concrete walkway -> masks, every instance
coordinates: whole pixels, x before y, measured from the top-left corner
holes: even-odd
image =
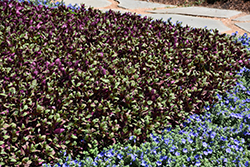
[[[207,27],[207,29],[218,29],[220,33],[231,30],[232,27],[227,26],[222,23],[222,21],[208,18],[204,18],[204,17],[219,18],[224,18],[229,19],[233,17],[242,13],[243,12],[232,10],[227,10],[211,8],[201,7],[179,7],[172,5],[166,5],[162,4],[136,0],[114,0],[118,3],[117,7],[120,9],[111,9],[115,11],[120,11],[121,13],[132,12],[128,10],[135,9],[146,8],[152,10],[146,10],[144,14],[140,14],[142,17],[146,16],[151,17],[154,19],[162,19],[166,22],[172,16],[171,22],[175,25],[177,21],[182,22],[182,26],[186,26],[186,24],[194,28],[203,28]],[[70,5],[78,4],[80,7],[80,4],[85,4],[86,8],[92,7],[97,8],[103,8],[107,7],[111,5],[111,0],[64,0],[66,6]],[[237,17],[231,20],[236,21],[235,25],[246,32],[250,37],[250,15],[247,15],[243,17]],[[110,9],[99,9],[104,12]],[[199,16],[204,16],[202,18]]]

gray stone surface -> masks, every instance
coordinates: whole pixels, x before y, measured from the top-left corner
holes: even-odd
[[[151,10],[146,12],[161,14],[167,13],[170,14],[170,13],[177,14],[187,15],[200,16],[218,17],[219,18],[229,18],[236,15],[237,15],[243,12],[241,12],[233,10],[229,10],[219,9],[203,7],[183,7],[179,8],[167,9],[155,10]]]
[[[250,22],[248,23],[235,23],[236,26],[240,27],[240,28],[245,30],[246,31],[250,33]]]
[[[153,17],[151,18],[160,20],[162,17],[165,22],[166,20],[167,22],[168,18],[172,17],[171,21],[172,23],[181,22],[183,27],[187,25],[192,27],[195,28],[205,28],[206,25],[207,27],[207,29],[218,29],[219,32],[223,32],[226,31],[231,30],[231,29],[227,27],[220,21],[211,19],[207,19],[195,17],[181,15],[171,14],[140,14],[144,17],[145,16]]]
[[[250,15],[248,15],[234,19],[231,20],[235,21],[250,21]]]
[[[85,4],[85,8],[93,7],[95,8],[99,8],[103,7],[110,6],[112,3],[107,0],[64,0],[64,1],[67,7],[70,3],[73,7],[76,3],[79,6],[81,6],[81,4]]]
[[[172,5],[166,5],[158,3],[147,2],[145,1],[129,0],[116,0],[119,4],[118,3],[118,7],[126,9],[130,9],[145,8],[161,8],[170,6]]]
[[[116,12],[121,11],[119,12],[124,13],[128,12],[132,13],[134,13],[128,10],[118,9],[110,9]],[[109,9],[100,9],[101,11],[105,13],[105,12],[111,10]]]
[[[207,27],[207,29],[215,29],[217,28],[219,32],[223,32],[226,31],[231,30],[231,29],[225,26],[222,22],[217,20],[200,18],[196,17],[180,15],[172,14],[140,14],[142,17],[147,16],[147,17],[151,17],[155,20],[156,19],[160,20],[162,17],[163,21],[167,21],[170,17],[172,17],[171,22],[174,24],[176,24],[177,20],[178,22],[182,22],[182,25],[183,27],[187,25],[196,28],[205,28],[206,25]],[[122,13],[128,12],[130,11],[122,10],[116,10],[114,11],[119,11]],[[102,9],[103,12],[110,10],[108,9]]]

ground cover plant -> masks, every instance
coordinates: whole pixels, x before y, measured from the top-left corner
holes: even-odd
[[[193,154],[202,153],[202,147],[199,141],[194,141],[195,145],[190,144],[189,148],[183,148],[185,155],[175,152],[173,156],[170,149],[162,149],[167,145],[166,139],[158,146],[163,152],[156,156],[143,157],[142,152],[147,150],[157,152],[153,146],[158,144],[155,136],[151,142],[150,134],[161,135],[161,139],[169,136],[164,129],[169,128],[186,130],[184,121],[195,114],[204,115],[207,105],[213,106],[218,102],[221,94],[223,99],[227,98],[226,91],[235,87],[237,82],[243,79],[235,74],[245,67],[249,68],[249,51],[244,45],[247,41],[245,35],[243,40],[236,42],[235,36],[229,36],[205,29],[193,29],[187,26],[183,28],[180,23],[172,24],[169,20],[165,22],[135,15],[128,13],[123,14],[110,11],[104,14],[99,10],[85,9],[83,4],[79,10],[71,10],[62,5],[57,8],[49,8],[43,5],[35,5],[27,2],[19,3],[15,1],[1,0],[1,20],[6,20],[1,25],[1,69],[0,73],[1,89],[1,107],[0,138],[1,152],[0,157],[1,165],[24,165],[37,166],[47,163],[55,164],[59,162],[62,155],[66,152],[74,159],[87,159],[90,166],[91,159],[104,166],[111,165],[129,165],[140,166],[153,165],[158,157],[157,164],[162,165],[178,163],[193,164],[197,159],[202,164],[211,163],[216,164],[220,157],[224,156],[224,151],[229,152],[228,162],[241,158],[242,163],[246,164],[249,157],[247,133],[247,118],[239,125],[227,117],[209,116],[214,120],[213,124],[220,123],[228,128],[240,126],[241,132],[219,131],[218,128],[208,127],[214,131],[204,139],[203,146],[208,146],[221,153],[211,155],[211,150],[203,151],[205,159]],[[231,137],[242,152],[242,156],[236,157],[215,138],[217,131],[227,137]],[[105,162],[97,158],[98,153],[111,147],[128,149],[117,155],[118,159],[112,159],[112,163],[106,160],[113,152],[100,154]],[[130,145],[124,148],[134,135],[135,139],[131,150]],[[242,85],[245,87],[249,76],[244,74]],[[240,97],[247,101],[246,91],[242,93]],[[183,155],[175,162],[170,160],[175,156]],[[228,142],[226,138],[222,138],[223,142]],[[140,158],[133,158],[136,153]],[[176,132],[176,139],[180,138]],[[246,144],[243,144],[244,136]],[[180,143],[178,147],[184,147]],[[194,140],[189,138],[188,142]],[[246,109],[250,107],[246,104]]]

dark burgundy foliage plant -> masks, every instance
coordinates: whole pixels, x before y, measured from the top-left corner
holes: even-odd
[[[229,89],[236,85],[236,72],[245,66],[250,69],[249,61],[250,55],[239,42],[234,44],[231,37],[220,34],[217,30],[193,29],[187,26],[182,28],[180,24],[174,25],[169,21],[165,22],[128,13],[123,14],[110,11],[106,13],[90,8],[86,10],[83,4],[79,10],[73,13],[65,6],[61,6],[57,9],[51,9],[26,3],[20,3],[13,1],[1,0],[0,5],[0,20],[4,20],[0,26],[0,130],[0,160],[6,166],[20,166],[25,165],[38,166],[44,163],[56,164],[63,149],[75,159],[78,154],[82,160],[85,155],[96,156],[95,149],[99,150],[119,142],[124,144],[132,134],[138,138],[136,145],[145,142],[153,131],[159,132],[169,126],[181,126],[185,118],[191,114],[202,114],[206,105],[211,105],[217,102],[216,93],[224,94]],[[217,93],[214,88],[219,89]]]

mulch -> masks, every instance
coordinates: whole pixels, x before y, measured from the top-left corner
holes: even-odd
[[[149,0],[149,2],[161,3],[165,4],[174,5],[192,5],[202,7],[216,8],[219,9],[235,10],[243,12],[245,12],[248,14],[250,14],[250,0],[217,0],[219,1],[213,0],[206,0],[200,4],[198,5],[194,3],[199,2],[196,0]],[[143,1],[148,1],[146,0],[140,0]],[[199,0],[201,1],[203,0]]]

